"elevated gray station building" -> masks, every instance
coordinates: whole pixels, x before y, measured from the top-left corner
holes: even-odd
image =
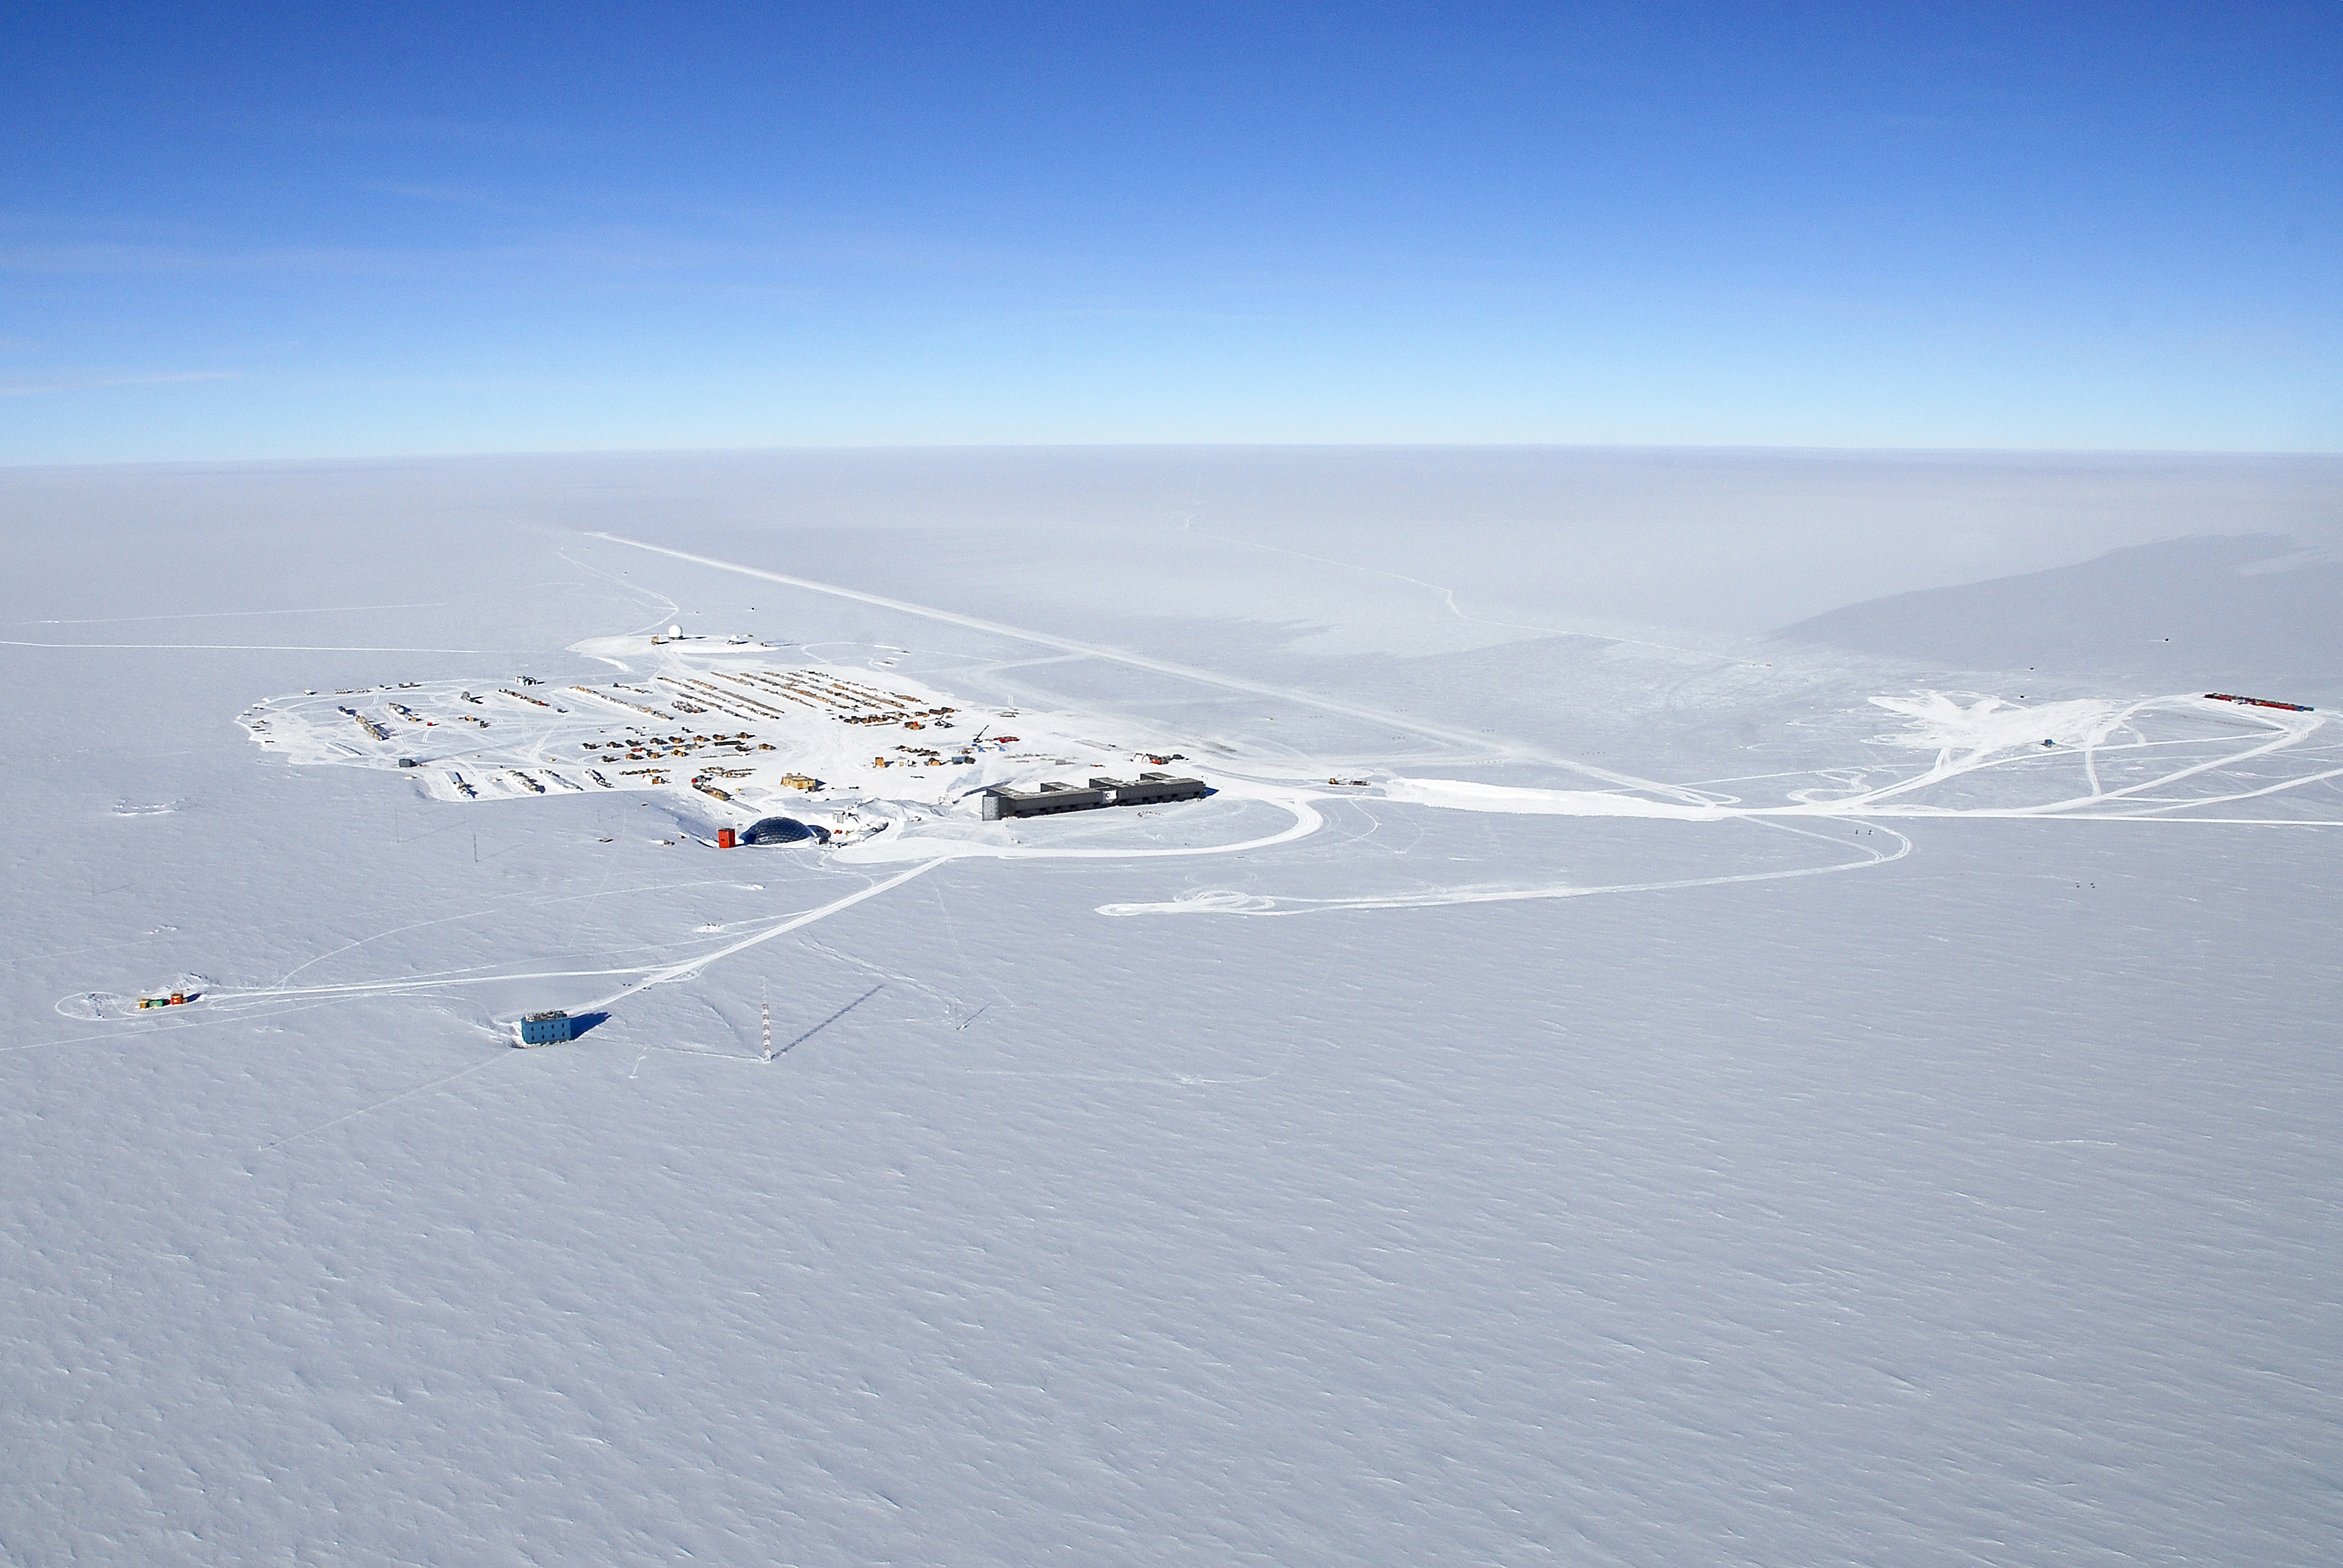
[[[980,803],[980,816],[988,820],[1054,814],[1118,806],[1144,805],[1203,798],[1211,791],[1201,779],[1179,778],[1160,771],[1142,773],[1135,781],[1100,777],[1091,779],[1088,788],[1047,782],[1031,790],[999,785],[984,791]]]

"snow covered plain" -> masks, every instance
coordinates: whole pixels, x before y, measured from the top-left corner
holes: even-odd
[[[2343,1533],[2335,902],[2343,859],[2335,463],[1492,453],[963,453],[7,473],[8,966],[0,1004],[1,1553],[11,1562],[1862,1563],[2322,1562]],[[860,684],[953,710],[954,764],[933,731],[671,705],[730,668]],[[1003,824],[972,819],[978,783],[1129,771],[1151,752],[1215,786],[1208,800]],[[716,851],[699,839],[785,806],[834,839]],[[596,1020],[572,1045],[516,1051],[505,1024],[546,1005]],[[2312,704],[2308,714],[2206,700],[2212,690]]]

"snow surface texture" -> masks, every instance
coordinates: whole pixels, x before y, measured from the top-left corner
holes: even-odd
[[[2332,607],[2333,463],[1510,453],[891,454],[9,473],[10,963],[0,1056],[2,1559],[12,1562],[1875,1563],[2320,1562],[2343,1532],[2334,1038],[2343,641]],[[979,783],[1130,772],[1176,752],[1210,799],[999,824],[974,819]],[[949,736],[829,716],[751,679],[950,708]],[[718,851],[711,829],[783,809],[830,836]],[[511,1050],[511,1019],[554,1006],[587,1026],[569,1046]],[[2215,690],[2312,704],[2308,714],[2207,700]]]

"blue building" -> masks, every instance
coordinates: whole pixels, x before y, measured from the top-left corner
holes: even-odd
[[[518,1044],[524,1047],[569,1041],[572,1038],[572,1021],[566,1011],[555,1010],[527,1015],[518,1025]]]

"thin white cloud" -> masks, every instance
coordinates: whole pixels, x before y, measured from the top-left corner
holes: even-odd
[[[460,146],[551,145],[563,139],[560,127],[546,124],[494,123],[426,116],[408,116],[324,120],[252,120],[246,126],[255,132],[381,142],[434,144]]]
[[[459,187],[376,182],[366,188],[408,200],[519,217],[547,217],[552,216],[551,209],[512,203],[488,193]]]
[[[352,248],[316,247],[240,253],[215,252],[184,246],[106,243],[0,245],[0,271],[65,276],[107,276],[188,272],[322,271],[357,272],[379,269],[385,254]]]
[[[68,376],[36,381],[0,383],[0,397],[15,397],[96,389],[204,382],[239,378],[241,372],[221,371],[214,372],[186,372],[116,376]]]

